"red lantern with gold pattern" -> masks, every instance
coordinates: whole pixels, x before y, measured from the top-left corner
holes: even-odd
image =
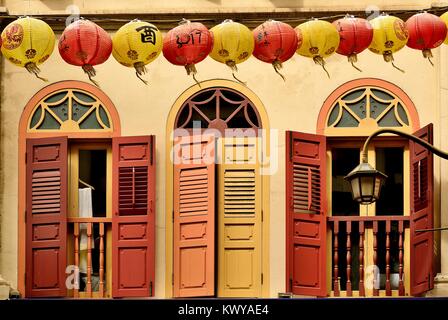
[[[447,27],[443,20],[437,16],[426,12],[422,13],[419,13],[412,16],[407,20],[405,24],[409,34],[409,39],[407,43],[407,46],[413,49],[422,50],[423,56],[429,60],[432,64],[431,58],[433,57],[431,50],[440,46],[444,41],[447,35]]]
[[[332,23],[338,30],[340,37],[340,41],[337,53],[348,57],[348,61],[352,64],[353,67],[360,71],[362,71],[353,64],[357,62],[357,55],[367,49],[372,42],[373,34],[373,28],[367,20],[359,18],[355,18],[354,16],[347,16],[343,18],[335,21]]]
[[[60,37],[58,46],[60,54],[67,63],[77,66],[81,66],[84,71],[95,85],[99,84],[91,78],[97,74],[93,66],[104,63],[109,57],[112,51],[112,42],[111,38],[107,32],[95,23],[88,20],[82,19],[75,21],[66,28]]]
[[[254,40],[255,45],[253,55],[258,59],[264,62],[272,64],[276,72],[285,80],[284,76],[278,72],[282,67],[282,63],[290,59],[294,54],[298,46],[298,39],[295,30],[289,25],[280,21],[268,20],[253,30]]]
[[[213,44],[213,36],[203,24],[196,22],[191,22],[184,19],[180,24],[180,25],[170,30],[164,38],[163,47],[163,55],[169,62],[175,65],[184,65],[188,75],[192,74],[195,81],[199,84],[194,76],[197,72],[195,65],[205,59],[211,51]]]

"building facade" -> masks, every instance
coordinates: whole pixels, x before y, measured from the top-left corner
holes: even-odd
[[[131,70],[111,59],[97,67],[99,88],[89,83],[81,69],[64,63],[56,49],[41,70],[50,83],[43,82],[1,58],[0,138],[0,276],[24,297],[234,297],[276,297],[283,292],[301,296],[448,296],[448,233],[417,231],[448,226],[446,190],[448,164],[407,140],[387,135],[374,139],[368,152],[369,162],[388,175],[380,201],[369,206],[359,205],[352,200],[349,186],[342,178],[360,162],[361,148],[367,136],[381,128],[392,128],[421,136],[443,150],[448,150],[448,105],[447,46],[434,49],[434,67],[424,60],[418,51],[405,48],[394,55],[396,64],[406,72],[402,73],[368,50],[359,55],[360,72],[351,67],[344,56],[334,55],[326,60],[330,78],[313,61],[296,55],[284,65],[285,82],[268,65],[252,57],[239,66],[238,76],[246,85],[234,80],[228,67],[209,58],[197,65],[200,87],[180,67],[170,64],[162,55],[148,66],[148,87],[139,81]],[[252,28],[271,18],[286,21],[294,27],[303,19],[385,11],[406,19],[413,11],[439,5],[431,1],[376,1],[377,8],[366,1],[213,1],[202,0],[186,1],[133,1],[128,3],[104,1],[1,1],[3,27],[20,15],[33,15],[46,20],[60,37],[71,5],[77,6],[84,17],[98,23],[112,34],[124,23],[137,17],[157,25],[164,34],[183,18],[200,21],[210,27],[228,19],[238,20]],[[86,216],[85,196],[93,200]]]

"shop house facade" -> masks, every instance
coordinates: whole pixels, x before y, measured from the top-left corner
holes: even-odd
[[[274,297],[286,292],[299,296],[447,296],[446,279],[448,273],[447,234],[417,231],[446,225],[446,163],[408,140],[388,135],[375,138],[369,148],[369,162],[388,175],[380,201],[369,206],[357,206],[343,177],[358,164],[364,139],[379,128],[391,128],[419,135],[442,149],[448,150],[446,125],[448,110],[446,65],[448,51],[444,46],[434,51],[434,68],[422,58],[420,52],[406,48],[395,54],[395,62],[407,72],[403,74],[369,51],[358,56],[362,74],[348,64],[345,57],[334,55],[327,60],[331,79],[311,61],[297,55],[284,65],[285,82],[274,73],[271,66],[252,58],[239,66],[238,75],[247,85],[234,81],[228,68],[208,58],[197,66],[200,87],[181,68],[169,64],[162,56],[149,66],[148,86],[143,85],[130,70],[118,64],[113,58],[97,68],[100,88],[86,82],[81,70],[65,64],[56,50],[41,70],[51,83],[43,83],[3,59],[1,69],[1,130],[0,275],[24,297],[110,298],[133,297]],[[317,15],[330,16],[344,11],[363,12],[369,4],[361,1],[297,3],[292,1],[229,2],[220,6],[211,1],[190,1],[191,10],[186,14],[181,1],[153,4],[138,0],[127,6],[109,3],[107,13],[99,0],[86,4],[76,2],[82,13],[112,33],[125,22],[114,22],[113,17],[139,18],[156,23],[165,34],[184,16],[193,20],[206,19],[210,27],[227,18],[253,17],[257,22],[246,22],[250,28],[270,18],[308,17],[310,9]],[[2,1],[3,6],[11,16],[30,14],[62,16],[67,5],[57,1],[31,1],[29,10],[19,1]],[[394,5],[378,3],[382,11],[416,10],[432,6],[428,1],[395,1]],[[65,23],[49,20],[58,38]],[[85,215],[85,196],[92,198],[91,214]],[[75,286],[74,266],[80,270],[79,287]]]

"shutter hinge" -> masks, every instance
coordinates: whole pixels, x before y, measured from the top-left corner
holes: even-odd
[[[172,273],[172,285],[174,285],[174,273]]]
[[[27,210],[23,211],[25,212],[24,216],[24,220],[26,224],[27,222]]]
[[[261,284],[263,284],[264,279],[264,275],[262,272],[261,274]]]
[[[289,289],[291,293],[293,289],[293,280],[290,276],[289,281]]]
[[[25,164],[27,164],[27,152],[25,152]]]
[[[150,292],[150,296],[153,296],[153,283],[154,282],[150,281],[150,285],[149,288]]]
[[[261,210],[261,220],[263,223],[264,219],[264,212],[265,211]]]
[[[27,274],[25,271],[24,275],[25,281],[25,286],[29,285],[27,283]]]
[[[174,209],[172,212],[172,221],[174,225]]]

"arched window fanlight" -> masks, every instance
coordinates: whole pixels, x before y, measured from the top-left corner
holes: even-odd
[[[244,129],[257,129],[262,127],[259,115],[249,99],[235,90],[228,88],[210,88],[198,92],[185,102],[177,115],[175,127],[184,129],[203,128],[201,129],[212,128],[223,132],[227,129],[237,128]]]
[[[107,109],[97,97],[86,91],[79,89],[63,89],[51,93],[45,97],[38,103],[33,111],[28,124],[28,132],[56,131],[55,130],[68,132],[79,131],[112,131],[111,117]]]

